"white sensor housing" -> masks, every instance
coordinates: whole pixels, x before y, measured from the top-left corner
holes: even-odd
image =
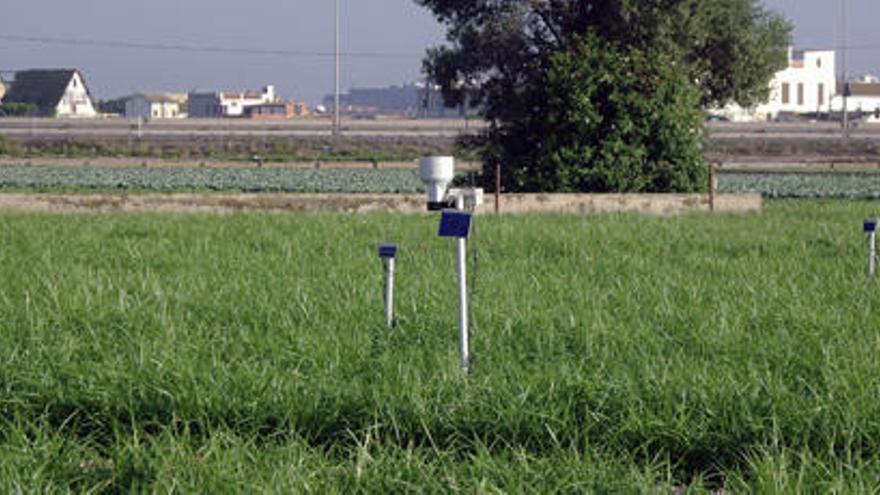
[[[425,184],[427,188],[429,208],[433,205],[438,205],[446,201],[447,189],[454,177],[454,158],[450,156],[430,156],[421,158],[419,162],[420,177]]]

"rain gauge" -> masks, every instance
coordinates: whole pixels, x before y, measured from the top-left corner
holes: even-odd
[[[474,209],[483,203],[483,189],[447,189],[454,177],[454,157],[425,157],[420,160],[420,176],[427,186],[429,211],[441,211],[441,215],[438,236],[456,239],[458,268],[459,310],[459,336],[460,366],[465,373],[469,371],[470,357],[467,285],[467,241],[470,235]]]

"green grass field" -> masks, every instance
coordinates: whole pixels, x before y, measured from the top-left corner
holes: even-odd
[[[867,260],[860,220],[878,211],[877,202],[769,202],[762,214],[732,215],[693,214],[667,218],[635,215],[479,217],[471,250],[474,364],[467,379],[457,369],[455,253],[452,241],[436,238],[437,217],[392,215],[0,215],[0,492],[17,493],[157,491],[165,493],[290,492],[669,492],[674,489],[779,492],[868,492],[880,489],[880,284],[866,279]],[[383,327],[381,264],[374,253],[377,242],[399,241],[397,329]]]

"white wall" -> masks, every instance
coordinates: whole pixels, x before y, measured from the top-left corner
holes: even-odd
[[[220,105],[223,107],[223,116],[235,116],[233,117],[243,116],[247,107],[267,103],[275,102],[276,98],[275,90],[274,86],[270,85],[263,89],[263,91],[257,98],[244,98],[245,94],[236,94],[238,98],[226,98],[224,93],[220,93]]]
[[[86,88],[79,73],[75,72],[61,100],[56,108],[56,116],[61,117],[96,117],[97,113]]]

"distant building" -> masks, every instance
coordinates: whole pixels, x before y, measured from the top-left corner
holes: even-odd
[[[256,105],[277,102],[274,86],[269,86],[264,88],[262,92],[211,92],[207,93],[193,92],[188,95],[189,107],[189,118],[205,118],[238,117],[244,116],[246,108]]]
[[[461,115],[458,109],[448,109],[443,106],[441,95],[436,88],[431,88],[421,83],[379,88],[351,88],[347,94],[340,95],[340,111],[350,116],[377,116],[381,115],[415,117],[456,117]],[[323,100],[322,108],[333,109],[335,102],[334,95],[327,95]]]
[[[253,119],[288,119],[296,117],[303,117],[309,114],[308,108],[306,104],[301,102],[277,102],[275,103],[267,103],[249,106],[245,110],[245,117]]]
[[[795,50],[788,48],[788,67],[776,73],[770,84],[770,94],[767,102],[749,110],[736,105],[730,105],[722,110],[711,111],[713,113],[720,113],[735,121],[773,120],[785,114],[796,115],[815,115],[832,112],[832,99],[836,93],[835,50]]]
[[[880,121],[880,79],[872,76],[865,76],[858,80],[849,82],[849,95],[847,99],[847,111],[853,114],[855,118],[863,117],[872,122],[876,122]],[[832,111],[836,114],[842,114],[843,110],[843,96],[845,88],[842,82],[837,85],[837,95],[833,98]]]
[[[6,93],[6,87],[3,81],[1,79],[0,81],[0,102],[2,102],[4,97]]]
[[[178,93],[140,93],[127,98],[125,102],[125,112],[124,117],[129,118],[156,119],[165,119],[186,118],[186,111],[187,95]]]
[[[3,101],[7,103],[21,103],[32,104],[37,107],[37,115],[44,116],[69,117],[96,117],[97,113],[90,93],[79,70],[73,69],[63,70],[29,70],[16,72],[11,86]]]

